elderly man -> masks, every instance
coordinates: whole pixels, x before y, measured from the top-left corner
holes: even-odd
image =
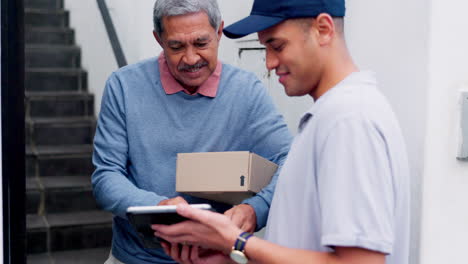
[[[218,61],[217,52],[223,29],[223,23],[215,0],[157,0],[154,9],[154,37],[164,50],[158,58],[150,59],[122,68],[111,75],[107,82],[95,137],[93,161],[96,168],[92,180],[95,197],[105,210],[111,211],[114,215],[112,248],[108,263],[140,264],[145,263],[175,263],[162,249],[145,248],[137,234],[132,228],[125,215],[128,206],[164,205],[184,203],[209,203],[219,212],[223,212],[243,230],[251,232],[265,226],[277,175],[273,177],[271,183],[255,196],[232,208],[227,205],[176,193],[175,188],[176,153],[223,151],[249,151],[254,152],[281,166],[288,152],[291,138],[286,125],[274,106],[263,85],[254,75]]]
[[[275,70],[287,94],[291,96],[311,95],[311,107],[300,120],[298,132],[279,177],[269,216],[265,240],[252,236],[240,229],[225,216],[180,205],[177,213],[195,220],[170,226],[154,225],[155,235],[175,243],[184,241],[194,245],[219,249],[238,263],[294,264],[407,264],[409,251],[409,176],[405,145],[397,120],[389,104],[379,90],[373,73],[359,70],[349,54],[344,37],[343,20],[345,13],[344,0],[255,0],[251,15],[225,29],[225,35],[237,38],[257,31],[260,42],[266,46],[266,65],[269,70]],[[208,263],[194,246],[189,254],[183,255],[183,263]],[[172,248],[166,247],[166,251],[171,252]]]

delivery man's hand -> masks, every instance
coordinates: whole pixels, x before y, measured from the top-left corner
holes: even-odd
[[[219,251],[204,249],[197,246],[191,246],[185,245],[181,248],[179,247],[175,247],[170,244],[162,242],[162,246],[166,254],[170,256],[177,262],[180,264],[226,264],[230,263],[235,264],[227,255]]]
[[[179,196],[177,196],[177,197],[164,200],[163,200],[157,205],[171,205],[184,204],[188,204],[188,202],[183,198]]]
[[[235,206],[229,210],[224,213],[224,214],[230,218],[232,222],[236,224],[242,230],[247,232],[252,233],[255,231],[256,225],[256,214],[252,206],[251,206],[247,204],[241,204],[236,206]]]

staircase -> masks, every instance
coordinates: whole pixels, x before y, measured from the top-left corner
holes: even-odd
[[[90,179],[93,168],[91,161],[93,139],[96,121],[94,114],[94,98],[87,90],[87,74],[81,67],[81,52],[74,42],[74,31],[69,28],[69,12],[63,9],[63,0],[25,0],[25,87],[26,137],[27,253],[28,264],[103,263],[109,254],[111,239],[111,215],[99,209],[92,194]]]

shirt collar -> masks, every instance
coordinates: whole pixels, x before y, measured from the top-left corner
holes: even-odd
[[[159,55],[158,61],[160,72],[160,77],[163,88],[168,95],[177,93],[181,91],[185,92],[186,94],[190,94],[173,76],[170,72],[167,64],[168,63],[163,52]],[[214,98],[217,94],[218,87],[220,82],[220,78],[222,70],[222,63],[218,61],[215,71],[209,77],[198,89],[195,93],[190,95],[202,94],[201,95]]]
[[[302,132],[302,131],[310,120],[316,113],[320,107],[320,105],[327,101],[327,98],[332,96],[335,93],[343,88],[347,87],[355,83],[360,84],[365,80],[375,85],[376,80],[375,79],[375,73],[371,71],[360,71],[358,72],[354,72],[349,75],[324,94],[317,100],[316,100],[310,109],[302,115],[299,124],[298,129],[298,133]]]

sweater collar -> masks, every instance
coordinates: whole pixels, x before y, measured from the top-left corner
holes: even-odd
[[[212,74],[198,89],[194,94],[190,94],[173,76],[170,72],[167,63],[164,53],[162,52],[159,57],[158,61],[160,72],[160,77],[163,88],[168,95],[177,93],[181,91],[185,92],[186,94],[193,95],[199,94],[208,97],[216,97],[220,81],[220,78],[222,70],[222,64],[219,60],[215,70]]]

